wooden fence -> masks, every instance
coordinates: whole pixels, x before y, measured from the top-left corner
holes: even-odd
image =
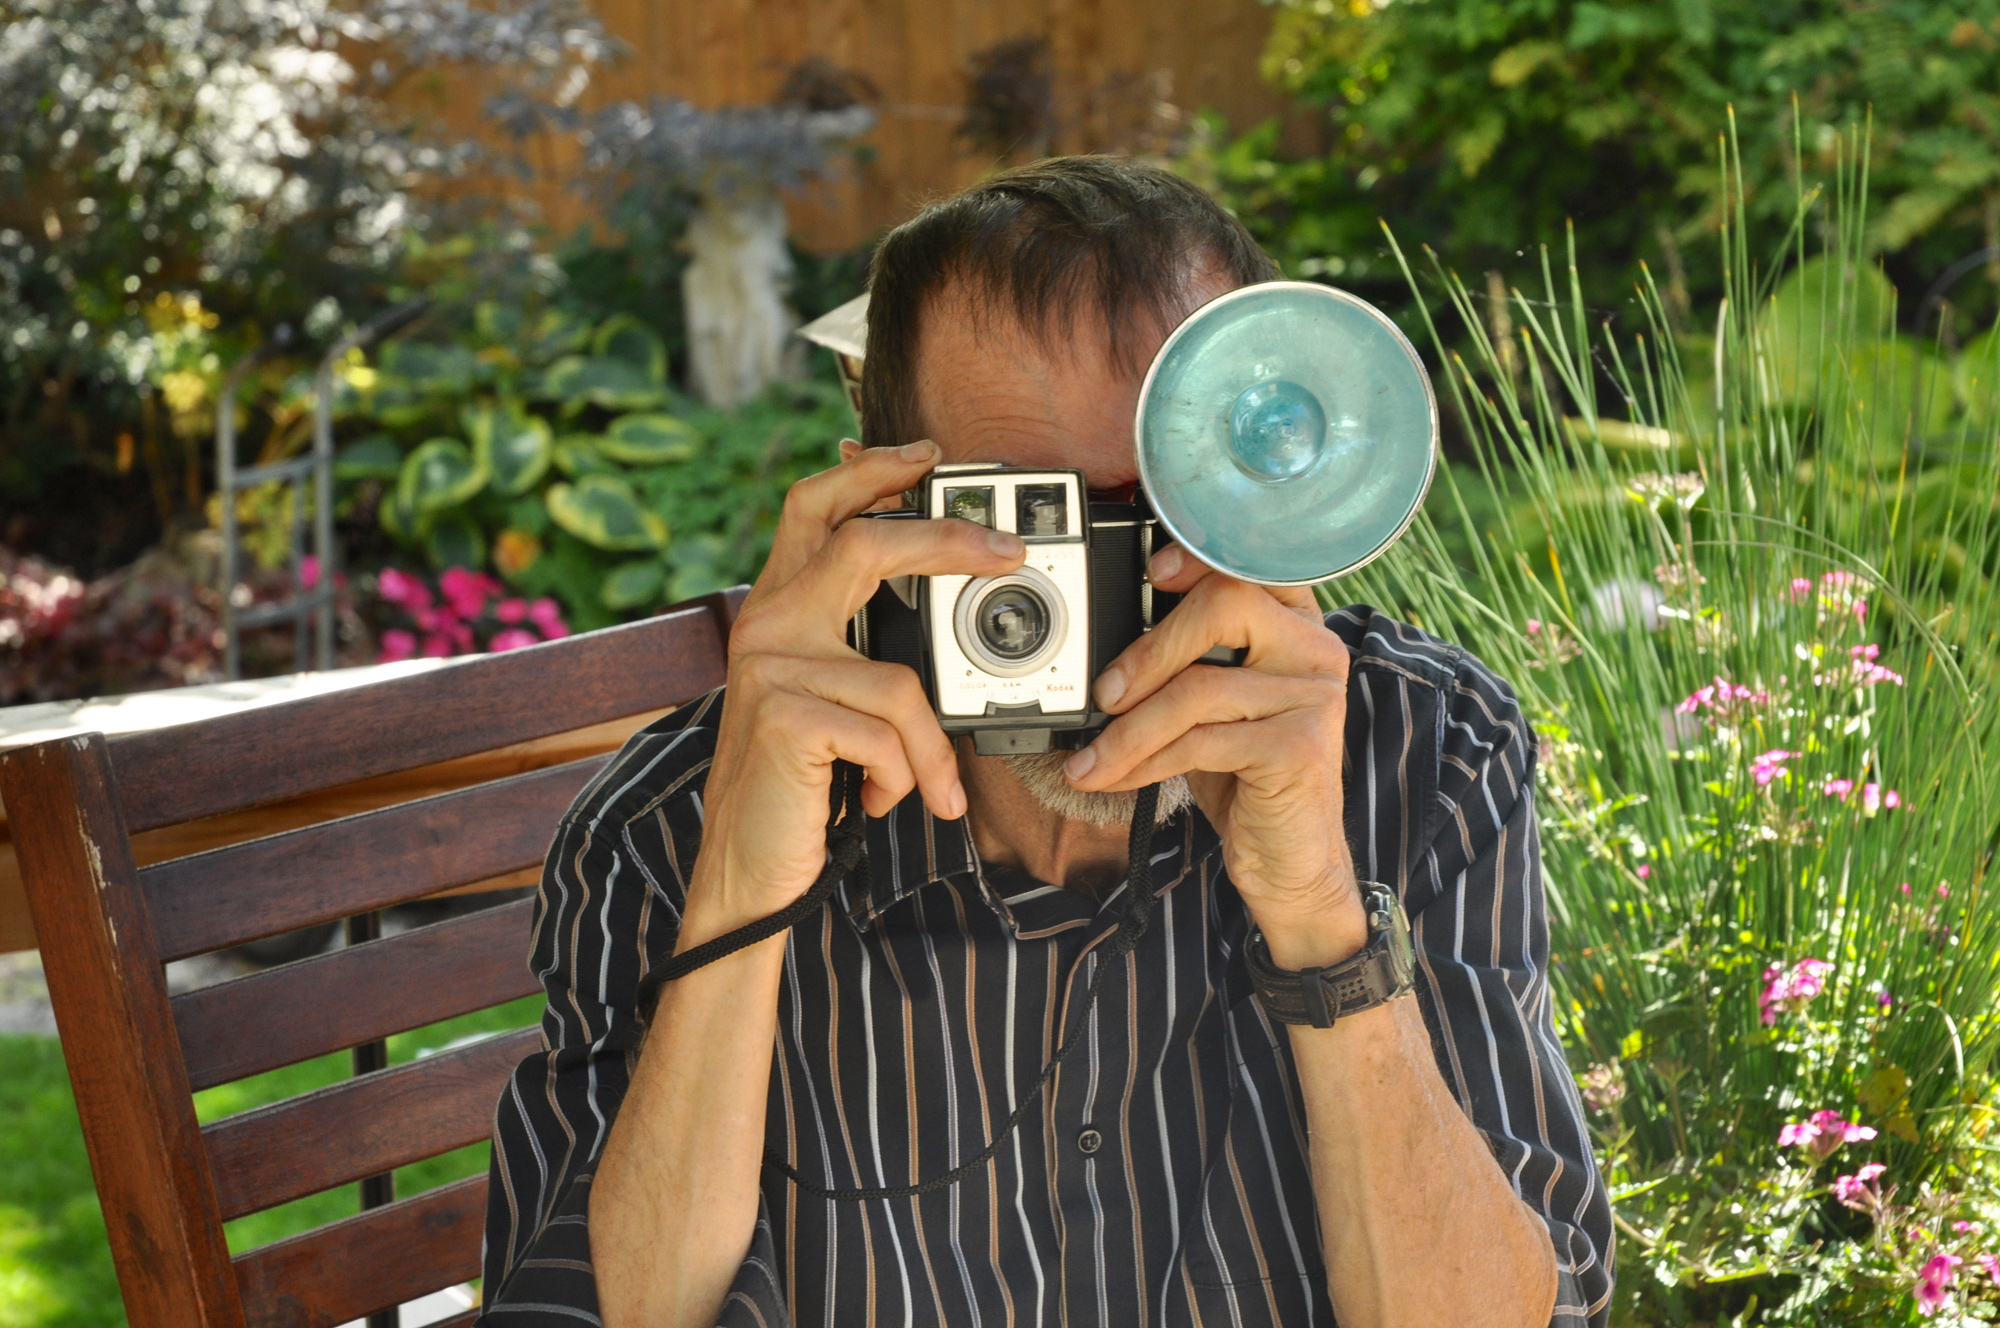
[[[863,161],[837,181],[806,187],[793,202],[794,231],[807,247],[829,252],[858,246],[909,214],[916,203],[970,182],[993,165],[954,136],[968,92],[967,70],[973,54],[1014,37],[1039,37],[1048,44],[1057,124],[1051,151],[1138,149],[1172,131],[1174,117],[1214,108],[1239,129],[1282,111],[1283,102],[1259,77],[1258,64],[1271,19],[1261,0],[591,0],[602,21],[631,49],[615,67],[599,72],[581,105],[672,95],[706,108],[771,101],[791,68],[814,56],[864,76],[878,92],[879,124],[864,142]],[[528,145],[542,181],[502,186],[564,231],[589,217],[587,205],[560,184],[572,145],[549,140]],[[441,76],[411,91],[435,113],[467,129],[476,127],[481,96],[476,88]]]

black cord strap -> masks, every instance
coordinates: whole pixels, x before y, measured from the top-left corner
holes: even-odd
[[[859,864],[865,848],[865,818],[860,805],[861,770],[841,761],[831,792],[836,820],[828,829],[829,861],[814,885],[789,907],[674,956],[650,972],[640,985],[637,1008],[650,1014],[662,986],[741,949],[786,931],[819,910],[840,882]],[[1103,949],[1076,1022],[1081,1026],[1094,1006],[1105,976],[1116,962],[1131,952],[1148,927],[1154,902],[1150,866],[1159,786],[1149,785],[1139,791],[1129,838],[1125,901],[1117,931]],[[765,1155],[764,1165],[781,1173],[804,1193],[826,1200],[855,1202],[913,1197],[951,1187],[987,1164],[1025,1118],[1078,1040],[1069,1034],[1057,1048],[1029,1090],[985,1147],[963,1164],[923,1182],[897,1186],[845,1189],[821,1189],[775,1155]]]

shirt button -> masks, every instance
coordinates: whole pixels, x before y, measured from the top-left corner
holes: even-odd
[[[1079,1151],[1086,1155],[1092,1155],[1098,1152],[1103,1144],[1103,1136],[1096,1128],[1086,1127],[1077,1136],[1076,1145]]]

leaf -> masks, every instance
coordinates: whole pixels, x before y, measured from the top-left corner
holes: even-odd
[[[590,474],[622,474],[619,468],[599,451],[597,435],[569,434],[556,439],[552,449],[552,457],[555,467],[565,475],[573,479]]]
[[[657,601],[665,584],[666,570],[660,560],[648,558],[621,564],[605,576],[599,595],[606,607],[619,612],[644,607]]]
[[[611,410],[624,411],[654,409],[666,404],[667,396],[663,386],[652,379],[645,370],[623,360],[595,357],[568,356],[550,366],[542,381],[542,392],[546,397],[560,401],[566,411],[575,411],[586,405],[596,405]]]
[[[1543,65],[1561,60],[1565,50],[1559,42],[1545,40],[1523,42],[1503,50],[1491,63],[1488,73],[1492,82],[1497,87],[1511,87],[1522,83]]]
[[[480,366],[473,351],[455,344],[440,344],[418,341],[391,341],[382,353],[382,367],[385,372],[403,380],[413,388],[430,393],[461,393],[469,390],[480,374]]]
[[[592,341],[592,353],[599,358],[620,361],[638,368],[654,383],[666,382],[667,358],[664,342],[658,335],[633,315],[620,313],[612,316],[599,326]]]
[[[659,549],[666,544],[669,533],[665,521],[643,506],[627,481],[611,475],[586,475],[572,484],[551,485],[545,499],[550,514],[557,524],[579,539],[598,548],[610,550]]]
[[[485,563],[485,539],[477,523],[466,512],[452,512],[443,516],[434,524],[425,540],[425,552],[432,566],[440,570],[453,567],[477,569]]]
[[[507,496],[518,495],[535,486],[551,464],[553,448],[551,433],[546,421],[526,413],[513,403],[468,406],[461,418],[473,441],[476,460],[489,474],[494,491]]]
[[[400,543],[408,543],[416,539],[424,528],[424,514],[403,499],[399,486],[384,493],[377,509],[377,518],[382,528]]]
[[[437,511],[463,502],[486,485],[487,474],[463,442],[449,438],[434,438],[423,443],[405,459],[398,482],[398,495],[404,504],[420,512]]]
[[[657,465],[688,460],[697,453],[703,438],[693,427],[669,415],[655,413],[624,415],[613,421],[595,445],[597,452],[616,461],[634,465]]]
[[[342,448],[335,457],[333,469],[336,478],[346,480],[380,479],[387,480],[397,478],[403,463],[403,451],[393,438],[385,434],[375,434]]]
[[[1498,110],[1488,109],[1474,117],[1468,125],[1447,140],[1447,146],[1454,158],[1461,174],[1468,179],[1475,177],[1500,146],[1505,134],[1506,119]]]
[[[1813,258],[1798,266],[1780,285],[1758,320],[1759,339],[1770,355],[1773,387],[1782,401],[1807,404],[1817,396],[1830,346],[1850,346],[1875,339],[1890,326],[1896,291],[1876,266],[1850,266],[1844,273],[1824,258]]]

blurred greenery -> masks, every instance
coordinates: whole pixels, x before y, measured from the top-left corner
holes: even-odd
[[[0,1172],[8,1181],[0,1200],[0,1328],[110,1328],[126,1321],[59,1043],[54,1038],[16,1035],[0,1037]],[[338,1082],[352,1072],[347,1053],[336,1053],[196,1094],[197,1115],[204,1123]],[[234,1254],[355,1213],[355,1188],[345,1186],[230,1222],[225,1231]],[[468,1037],[530,1026],[540,1015],[542,1001],[535,996],[393,1037],[389,1043],[390,1063],[399,1065]],[[397,1170],[396,1191],[402,1198],[486,1171],[490,1148],[477,1144]]]
[[[1788,223],[1801,174],[1825,174],[1847,129],[1873,123],[1873,158],[1864,184],[1871,218],[1859,243],[1905,290],[1919,290],[1955,259],[2000,239],[2000,0],[1777,0],[1749,5],[1703,0],[1277,0],[1262,74],[1294,97],[1322,141],[1312,152],[1281,154],[1277,121],[1235,135],[1212,117],[1198,127],[1184,168],[1230,203],[1292,275],[1357,285],[1401,302],[1394,264],[1375,225],[1379,217],[1427,243],[1458,271],[1515,270],[1536,246],[1574,228],[1587,300],[1642,319],[1626,301],[1643,260],[1652,266],[1669,320],[1684,332],[1695,300],[1710,305],[1722,289],[1719,141],[1732,108],[1752,222]],[[1991,321],[1997,302],[1991,280],[1967,281],[1957,293],[1961,334]]]

